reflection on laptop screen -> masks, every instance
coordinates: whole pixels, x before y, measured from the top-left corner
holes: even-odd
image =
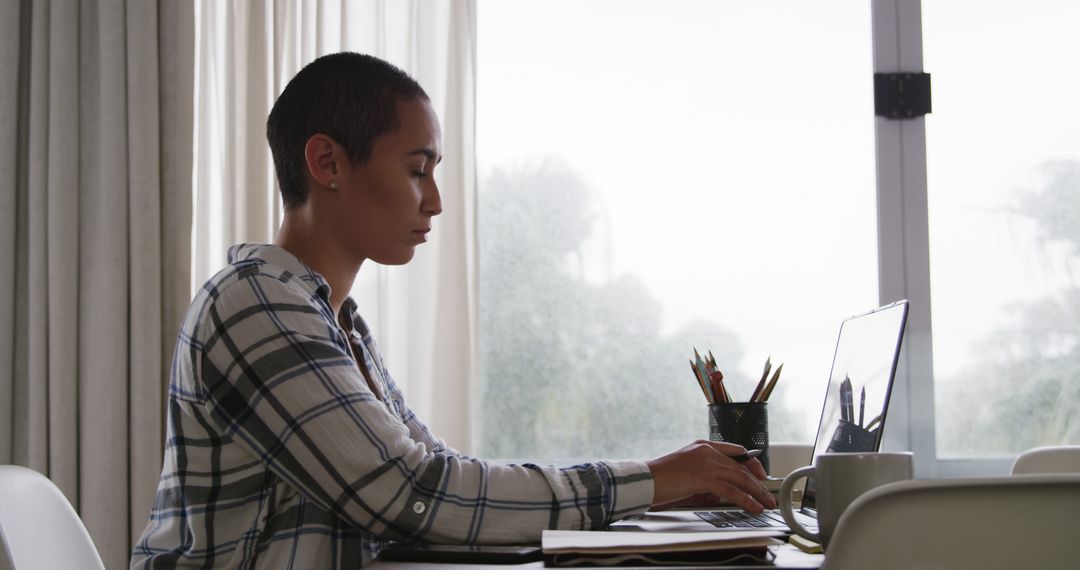
[[[906,320],[907,302],[901,301],[848,319],[842,324],[833,361],[828,388],[815,442],[814,457],[825,453],[878,451]],[[807,482],[803,503],[805,507],[814,508],[814,483],[811,478]]]

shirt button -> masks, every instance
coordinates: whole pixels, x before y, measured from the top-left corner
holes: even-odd
[[[418,502],[414,503],[413,507],[413,511],[418,515],[424,513],[426,509],[426,505],[422,502]]]

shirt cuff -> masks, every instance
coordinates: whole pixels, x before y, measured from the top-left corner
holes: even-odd
[[[612,482],[609,493],[608,524],[618,520],[645,512],[651,505],[654,495],[654,482],[651,472],[646,463],[639,461],[605,461],[601,463],[608,469]]]

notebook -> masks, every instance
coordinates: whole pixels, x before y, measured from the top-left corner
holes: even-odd
[[[775,537],[784,536],[779,532],[771,534],[754,532],[743,533],[681,532],[604,532],[561,530],[543,530],[542,545],[545,566],[592,566],[661,565],[740,564],[759,565],[769,560],[768,547],[783,544]]]
[[[840,452],[879,451],[883,430],[907,319],[908,301],[902,300],[846,319],[841,324],[814,446],[814,457],[823,453]],[[724,531],[771,530],[787,528],[779,509],[767,510],[758,516],[737,508],[648,514],[638,519],[615,524],[641,529],[686,531],[710,529]],[[803,494],[802,507],[795,513],[803,526],[816,528],[816,509],[814,479],[809,478]]]

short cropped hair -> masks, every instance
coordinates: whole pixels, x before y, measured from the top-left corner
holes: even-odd
[[[361,164],[370,159],[376,138],[399,127],[396,104],[418,98],[428,100],[428,96],[416,81],[394,65],[372,56],[348,52],[323,56],[311,62],[291,79],[275,103],[268,117],[266,129],[285,209],[301,205],[307,201],[305,145],[310,137],[318,133],[325,134],[342,146],[353,164]]]

